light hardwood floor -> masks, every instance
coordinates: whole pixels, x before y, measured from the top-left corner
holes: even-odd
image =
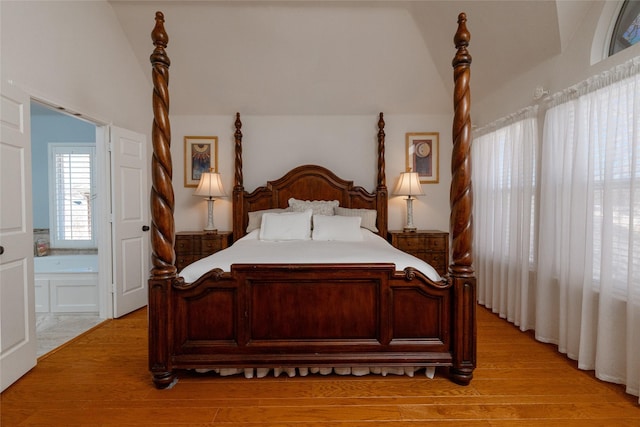
[[[640,426],[640,408],[635,397],[625,394],[622,387],[599,381],[589,372],[581,371],[553,346],[540,343],[482,307],[478,307],[478,367],[469,386],[464,387],[453,384],[439,370],[433,380],[422,377],[372,376],[360,377],[314,376],[290,378],[245,379],[238,377],[215,377],[184,374],[171,390],[155,390],[147,369],[147,331],[146,310],[142,309],[124,318],[106,322],[61,348],[40,358],[37,367],[0,395],[0,426],[9,426],[203,426],[349,426],[514,426],[518,427],[541,426]]]

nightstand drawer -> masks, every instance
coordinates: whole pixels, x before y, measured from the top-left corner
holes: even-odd
[[[201,243],[201,247],[200,251],[202,255],[209,255],[227,247],[225,239],[222,239],[222,235],[203,236]]]
[[[431,265],[442,276],[446,274],[448,268],[449,248],[448,233],[440,231],[419,230],[415,232],[391,231],[389,233],[390,241],[396,248],[415,256]]]
[[[433,236],[424,238],[424,246],[427,250],[438,251],[443,251],[448,247],[447,243],[448,236]]]
[[[176,233],[175,244],[174,248],[176,257],[175,266],[179,271],[191,263],[228,247],[231,243],[232,232],[222,231],[217,233],[193,232],[184,232]]]
[[[398,249],[409,251],[426,250],[441,251],[446,249],[447,245],[447,236],[445,235],[440,236],[408,235],[403,235],[402,238],[398,239]]]
[[[399,249],[408,252],[412,252],[424,250],[425,246],[425,242],[423,237],[417,235],[411,236],[404,235],[401,239],[398,239],[396,246]]]
[[[183,268],[195,261],[197,260],[194,256],[188,255],[178,255],[180,256],[176,256],[176,259],[175,264],[178,270],[179,271]]]
[[[424,252],[417,255],[417,257],[421,259],[433,267],[439,272],[445,271],[447,267],[446,264],[446,257],[444,253],[428,252]]]
[[[190,254],[193,253],[193,241],[192,236],[180,236],[176,235],[175,244],[175,249],[176,253]]]

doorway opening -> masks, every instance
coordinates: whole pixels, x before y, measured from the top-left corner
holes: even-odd
[[[100,237],[100,195],[104,192],[97,177],[99,147],[103,144],[100,126],[95,123],[79,118],[60,109],[31,100],[31,129],[34,261],[37,356],[41,356],[70,340],[103,321],[108,316],[104,307],[101,275],[99,259],[104,243]]]

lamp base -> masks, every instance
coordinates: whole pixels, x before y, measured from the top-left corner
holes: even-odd
[[[208,200],[207,198],[208,206],[208,213],[207,224],[204,228],[203,230],[204,232],[209,234],[213,234],[217,233],[217,229],[214,225],[213,209],[213,205],[215,200],[216,199],[210,198]]]
[[[418,228],[414,226],[413,221],[413,212],[412,203],[413,199],[410,195],[406,200],[407,204],[407,219],[405,227],[403,229],[404,232],[416,232]]]

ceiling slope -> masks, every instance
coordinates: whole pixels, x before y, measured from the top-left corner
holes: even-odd
[[[380,111],[398,114],[448,114],[451,110],[453,41],[458,13],[466,12],[472,37],[470,50],[473,57],[472,82],[475,99],[480,99],[508,80],[561,51],[562,44],[555,1],[422,1],[404,2],[358,1],[253,1],[199,1],[191,2],[110,0],[111,4],[143,70],[150,76],[149,56],[153,49],[150,37],[156,10],[164,12],[169,40],[167,51],[172,61],[170,86],[172,114],[227,114],[242,110],[246,114],[283,115],[299,114],[318,115],[371,114]],[[564,5],[563,16],[572,17],[570,6]]]

